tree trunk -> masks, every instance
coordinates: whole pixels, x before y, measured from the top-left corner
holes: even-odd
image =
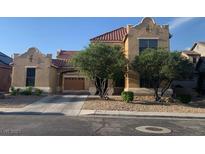
[[[160,80],[159,79],[157,80],[152,80],[152,84],[154,88],[154,91],[155,101],[159,102],[161,98],[158,93],[159,86],[160,84]]]
[[[173,81],[172,79],[171,81],[169,81],[167,85],[163,88],[162,88],[161,92],[161,96],[162,98],[164,94],[168,89]]]
[[[100,96],[101,99],[107,99],[107,93],[108,85],[108,81],[109,80],[105,79],[96,78],[95,84],[97,92],[96,90],[96,94]]]
[[[155,101],[159,101],[161,98],[158,94],[158,88],[154,88],[154,91],[155,95],[154,93],[155,99]]]

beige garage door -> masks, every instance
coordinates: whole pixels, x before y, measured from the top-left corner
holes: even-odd
[[[64,90],[84,90],[84,78],[72,78],[68,77],[70,78],[64,78]]]

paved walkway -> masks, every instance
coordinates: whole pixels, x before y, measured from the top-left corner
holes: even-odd
[[[14,113],[16,112],[26,114],[58,114],[75,116],[79,115],[80,112],[84,103],[85,98],[86,100],[87,95],[54,95],[52,96],[48,96],[36,102],[24,107],[25,108],[8,108],[0,109],[0,111],[7,113],[10,112]]]

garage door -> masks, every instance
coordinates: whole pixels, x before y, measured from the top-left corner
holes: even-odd
[[[64,90],[84,90],[84,78],[64,78]]]

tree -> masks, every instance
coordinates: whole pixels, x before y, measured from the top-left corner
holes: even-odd
[[[115,79],[117,73],[121,71],[125,72],[126,70],[127,61],[123,53],[123,49],[119,46],[111,46],[99,43],[94,43],[96,44],[91,44],[87,47],[81,52],[75,56],[74,56],[72,60],[75,66],[76,66],[83,72],[91,79],[95,81],[95,85],[97,90],[97,94],[102,98],[106,98],[108,90],[108,80],[111,79]]]
[[[146,79],[150,81],[151,81],[151,86],[153,87],[156,101],[160,101],[165,92],[170,88],[170,86],[174,80],[181,80],[189,78],[192,74],[194,69],[193,64],[189,62],[190,61],[186,59],[182,57],[181,57],[179,52],[170,52],[164,49],[157,48],[159,49],[145,49],[138,57],[137,55],[132,65],[133,69]],[[160,94],[159,93],[159,89],[161,89]]]

